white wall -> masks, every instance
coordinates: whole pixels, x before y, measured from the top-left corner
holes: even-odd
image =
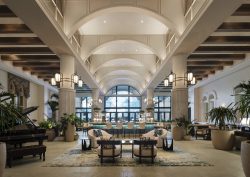
[[[233,90],[236,85],[243,81],[247,81],[250,80],[250,60],[248,59],[243,62],[225,70],[199,83],[195,86],[189,89],[189,101],[191,102],[190,106],[192,110],[192,120],[196,119],[200,121],[205,121],[203,106],[202,104],[203,104],[202,100],[204,96],[208,96],[213,93],[218,97],[215,101],[215,107],[222,106],[227,106],[231,103],[235,101],[235,97],[232,95],[234,94]]]
[[[8,89],[8,79],[7,72],[2,70],[0,70],[0,82],[4,88],[3,87],[3,91],[7,91]]]

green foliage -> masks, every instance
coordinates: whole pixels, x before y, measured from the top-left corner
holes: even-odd
[[[39,123],[39,127],[46,129],[51,129],[57,125],[53,122],[51,121],[44,121]]]
[[[76,125],[80,123],[80,118],[76,116],[77,115],[73,113],[69,115],[69,114],[64,113],[63,117],[61,117],[61,130],[66,130],[67,128],[67,126],[69,123],[73,125]]]
[[[22,124],[24,121],[25,123],[25,118],[23,117],[21,108],[15,106],[13,101],[14,99],[14,95],[7,92],[1,92],[0,95],[0,132],[5,133],[9,130],[17,125]]]
[[[235,111],[230,105],[227,107],[222,107],[222,106],[214,108],[208,112],[208,119],[212,122],[214,122],[216,126],[218,125],[220,130],[225,129],[226,123],[231,123],[236,121],[236,118]]]
[[[240,98],[238,102],[236,104],[236,111],[239,116],[240,114],[241,119],[244,118],[249,118],[250,112],[250,82],[249,80],[246,84],[245,82],[239,84],[239,85],[235,87],[238,88],[239,88],[243,91],[240,94]]]

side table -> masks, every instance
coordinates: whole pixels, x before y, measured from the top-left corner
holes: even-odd
[[[87,138],[82,138],[81,141],[82,151],[92,150],[91,149],[91,139]]]
[[[173,138],[171,137],[172,138],[167,137],[165,138],[163,138],[163,150],[168,151],[173,151]]]

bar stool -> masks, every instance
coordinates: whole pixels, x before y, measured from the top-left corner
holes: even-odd
[[[145,127],[146,123],[144,122],[139,122],[139,128],[138,126],[137,131],[140,137],[144,132],[145,134]]]
[[[127,129],[129,136],[130,139],[131,130],[133,134],[133,139],[135,135],[134,129],[135,131],[134,126],[134,122],[128,122],[127,127]]]
[[[111,122],[107,122],[106,125],[107,126],[103,128],[104,130],[111,134],[113,134],[112,129],[112,123]]]
[[[88,133],[87,133],[89,129],[89,123],[83,123],[83,130],[82,128],[83,132],[83,135],[86,135],[87,137]]]
[[[119,138],[119,134],[123,134],[123,123],[119,122],[117,122],[116,126],[114,130],[115,130],[117,134],[117,138]]]

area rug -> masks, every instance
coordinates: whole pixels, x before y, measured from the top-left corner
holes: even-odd
[[[119,166],[137,167],[146,166],[213,166],[205,161],[201,161],[195,154],[188,153],[178,148],[174,148],[174,151],[170,152],[171,151],[163,151],[162,149],[158,149],[157,153],[157,157],[155,159],[154,163],[152,164],[150,159],[144,159],[140,164],[138,158],[132,158],[131,151],[131,146],[123,146],[122,158],[116,158],[114,163],[112,163],[112,159],[104,159],[104,163],[101,164],[99,159],[97,155],[97,150],[95,149],[88,151],[81,151],[81,147],[77,147],[68,151],[49,162],[44,165],[44,167],[84,167]]]

